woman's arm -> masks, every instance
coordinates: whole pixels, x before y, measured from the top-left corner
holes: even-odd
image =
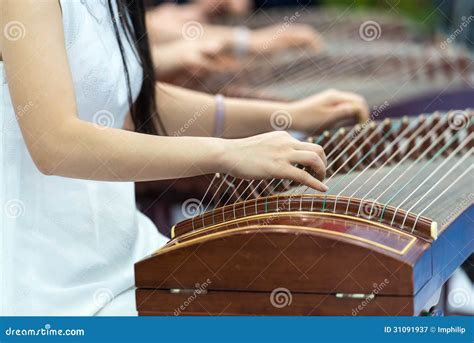
[[[368,118],[369,112],[368,107],[364,99],[357,94],[333,90],[329,90],[302,100],[289,103],[235,98],[225,98],[224,134],[226,138],[244,137],[280,129],[291,129],[311,133],[320,132],[338,120],[354,118],[362,122]],[[156,89],[158,111],[168,129],[168,134],[176,136],[212,136],[215,125],[216,101],[214,96],[158,82]]]
[[[198,92],[167,84],[158,83],[156,92],[158,111],[165,125],[168,129],[168,134],[178,136],[212,136],[215,126],[216,101],[215,96],[205,93]],[[228,138],[239,137],[245,137],[274,130],[271,125],[270,117],[274,112],[286,109],[289,105],[284,103],[233,98],[226,98],[224,101],[225,108],[224,129],[224,137]]]
[[[217,40],[225,43],[227,48],[233,50],[236,44],[236,37],[240,28],[206,23],[206,17],[208,10],[197,4],[182,5],[164,4],[147,10],[146,17],[146,23],[150,40],[154,44],[161,44],[176,40],[203,41],[212,41]],[[254,30],[249,30],[245,49],[252,54],[268,54],[288,48],[307,48],[316,51],[320,50],[324,45],[321,36],[310,25],[295,23],[289,25],[277,24]],[[295,12],[295,21],[299,15]]]
[[[3,57],[14,108],[22,108],[24,104],[34,100],[32,110],[17,117],[25,142],[34,162],[43,173],[47,174],[86,179],[117,181],[136,181],[183,177],[207,173],[222,172],[257,178],[272,177],[293,179],[317,189],[326,190],[325,186],[306,172],[295,168],[294,163],[312,167],[316,172],[324,169],[324,154],[319,146],[299,142],[284,134],[270,134],[239,140],[187,137],[161,137],[141,134],[118,129],[99,129],[94,124],[82,121],[78,118],[73,84],[65,49],[61,11],[57,0],[22,0],[2,0],[1,27],[14,20],[22,23],[26,33],[23,38],[15,41],[6,39],[2,36]]]

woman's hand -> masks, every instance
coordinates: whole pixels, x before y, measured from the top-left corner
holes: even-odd
[[[272,178],[293,180],[317,190],[323,192],[327,191],[327,186],[320,181],[324,179],[326,167],[326,158],[323,149],[319,145],[305,142],[301,142],[294,138],[284,131],[276,131],[242,139],[230,140],[224,141],[226,145],[222,163],[225,172],[242,179],[267,179]],[[317,178],[312,175],[307,171],[296,167],[296,165],[305,166],[315,174]]]
[[[361,96],[355,93],[350,92],[346,92],[330,89],[314,95],[305,99],[293,102],[289,106],[288,111],[292,118],[292,129],[305,132],[320,132],[326,128],[334,126],[335,123],[340,122],[354,121],[360,123],[368,120],[370,112],[366,100]]]
[[[303,24],[288,24],[288,26],[278,25],[274,25],[253,31],[251,34],[249,51],[253,53],[272,53],[290,48],[305,48],[317,51],[321,50],[323,47],[323,40],[317,31],[314,30],[311,26]]]
[[[226,56],[223,52],[226,48],[224,42],[219,40],[199,41],[191,41],[182,40],[160,45],[153,45],[152,54],[157,78],[163,81],[170,81],[177,77],[184,77],[188,78],[191,76],[200,77],[204,77],[213,72],[221,72],[236,65],[236,61],[232,58]]]

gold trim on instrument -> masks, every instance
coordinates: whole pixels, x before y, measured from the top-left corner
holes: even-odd
[[[368,220],[362,218],[339,214],[318,212],[300,211],[291,211],[287,212],[276,212],[263,214],[253,215],[242,218],[232,220],[222,223],[217,224],[186,233],[178,238],[187,238],[198,235],[203,232],[208,231],[231,224],[234,224],[251,220],[279,216],[284,216],[298,214],[316,217],[320,216],[327,217],[334,217],[356,221],[397,233],[398,234],[416,241],[416,237],[410,234],[400,230],[392,228],[386,225]],[[178,244],[183,244],[187,242],[172,244],[175,238],[173,235],[173,239],[164,246],[175,246]],[[207,237],[217,233],[205,235]],[[174,234],[174,230],[172,230],[172,234]],[[196,240],[191,238],[192,241]],[[277,226],[276,224],[271,226]],[[227,230],[223,232],[229,232]]]
[[[362,201],[362,199],[352,197],[331,195],[315,194],[306,193],[295,196],[288,194],[280,193],[282,194],[272,195],[256,199],[242,201],[213,210],[217,212],[226,207],[231,208],[238,205],[243,204],[249,203],[252,201],[257,201],[260,199],[266,199],[283,198],[282,200],[289,198],[295,198],[295,199],[312,197],[333,199],[352,200]],[[438,235],[437,223],[432,220],[431,226],[431,236],[433,239],[437,239]],[[213,228],[217,225],[232,223],[236,220],[240,220],[240,218],[224,222],[220,224],[216,224],[209,227],[198,229],[193,232],[199,232],[206,229]],[[356,220],[360,219],[363,221],[376,225],[383,225],[376,222],[366,220],[358,217],[353,216],[349,216],[339,215]],[[171,239],[174,239],[176,237],[175,230],[178,223],[171,228]],[[269,212],[261,215],[271,214],[274,215],[277,213],[286,213],[284,212]],[[305,213],[303,212],[291,211],[291,213]],[[323,212],[313,212],[315,213],[324,214]],[[204,214],[200,215],[199,217],[206,215]],[[249,216],[244,218],[250,218]],[[427,218],[426,219],[430,220],[432,219]],[[336,215],[338,214],[330,213]],[[384,226],[387,228],[389,226]],[[183,238],[186,234],[182,236]],[[191,221],[192,219],[188,220]]]
[[[399,250],[377,242],[372,241],[368,239],[345,233],[319,228],[295,226],[293,225],[271,225],[271,228],[288,229],[299,231],[306,231],[317,232],[347,238],[368,244],[379,248],[388,251],[401,255],[404,255],[413,245],[417,239],[416,237],[406,233],[394,230],[397,234],[401,234],[408,237],[410,240],[403,249]],[[270,226],[264,225],[251,225],[248,226],[230,229],[224,231],[212,233],[205,236],[198,237],[184,242],[166,246],[156,251],[153,255],[154,256],[176,249],[180,247],[186,246],[211,238],[221,236],[228,233],[251,230],[252,229],[258,229],[267,228]]]
[[[340,214],[324,212],[296,211],[287,211],[285,212],[271,212],[263,214],[252,215],[236,219],[234,219],[224,222],[205,227],[200,229],[191,231],[179,236],[181,238],[185,238],[193,236],[198,234],[204,231],[215,229],[229,224],[239,223],[245,221],[269,217],[290,215],[299,214],[307,215],[312,216],[320,216],[337,217],[345,219],[349,219],[353,221],[357,221],[361,222],[382,228],[399,233],[411,237],[413,236],[399,229],[395,229],[381,223],[371,221],[363,218]],[[171,239],[175,239],[174,232],[174,228],[173,226]]]

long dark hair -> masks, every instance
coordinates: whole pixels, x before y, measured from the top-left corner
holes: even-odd
[[[155,82],[156,82],[145,21],[145,7],[142,0],[108,0],[108,7],[113,19],[113,25],[118,44],[120,50],[126,78],[128,94],[128,100],[132,119],[137,132],[149,134],[158,134],[167,135],[162,121],[158,114],[155,97]],[[124,51],[124,46],[119,33],[119,24],[126,33],[128,44],[135,48],[139,62],[143,70],[143,81],[141,90],[134,104],[133,101],[130,83],[130,77]],[[118,13],[114,13],[113,1],[116,1]]]

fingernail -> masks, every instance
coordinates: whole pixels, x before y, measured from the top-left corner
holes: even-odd
[[[328,186],[327,186],[324,184],[322,184],[322,188],[321,186],[323,192],[327,192],[329,190]]]

